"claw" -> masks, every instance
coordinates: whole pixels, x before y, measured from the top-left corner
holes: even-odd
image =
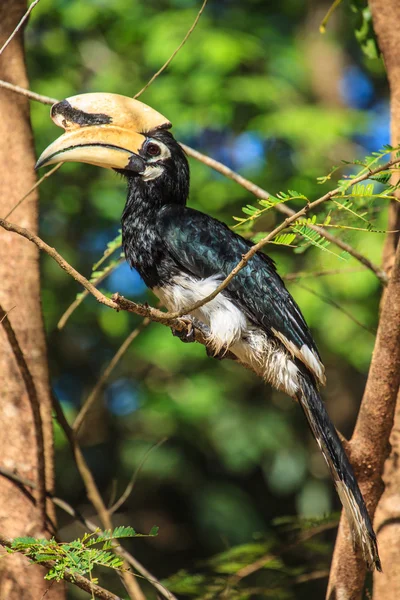
[[[182,342],[187,343],[191,343],[195,342],[195,328],[192,322],[188,320],[187,323],[188,327],[187,331],[185,330],[179,331],[172,328],[171,329],[173,336],[178,337]]]

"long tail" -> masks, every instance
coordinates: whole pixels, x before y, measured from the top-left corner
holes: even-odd
[[[297,395],[298,400],[306,416],[313,434],[327,463],[349,522],[355,543],[361,548],[365,560],[370,570],[375,566],[378,571],[382,571],[378,550],[376,538],[366,507],[351,465],[327,412],[313,380],[307,373],[302,372],[299,376],[300,389]]]

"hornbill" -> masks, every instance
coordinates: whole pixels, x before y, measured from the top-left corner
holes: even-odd
[[[38,161],[37,168],[59,162],[78,161],[116,170],[127,179],[128,195],[122,218],[123,246],[128,263],[138,271],[146,284],[169,310],[180,310],[209,295],[237,264],[252,244],[216,219],[186,206],[189,190],[189,166],[184,152],[169,130],[172,124],[162,115],[143,103],[123,96],[105,93],[92,93],[71,97],[52,106],[51,117],[66,132],[43,152]],[[352,468],[319,394],[318,386],[325,383],[324,367],[312,336],[298,306],[287,290],[272,261],[266,254],[258,252],[220,294],[187,317],[205,324],[210,332],[208,342],[216,356],[229,349],[241,363],[249,366],[269,383],[298,401],[326,461],[352,529],[354,540],[360,547],[367,565],[381,570],[375,534],[361,493]]]

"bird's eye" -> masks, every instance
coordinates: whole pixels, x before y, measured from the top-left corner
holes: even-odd
[[[161,149],[157,144],[153,143],[149,143],[146,147],[146,153],[151,156],[159,156],[161,153]]]

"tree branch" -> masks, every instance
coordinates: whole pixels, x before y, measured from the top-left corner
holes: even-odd
[[[104,371],[104,372],[89,395],[79,412],[76,418],[72,428],[76,436],[87,414],[99,395],[111,373],[131,344],[141,332],[150,323],[150,319],[146,318],[138,327],[134,329],[124,341]]]
[[[40,404],[35,384],[13,328],[8,318],[7,313],[0,304],[0,323],[4,329],[26,388],[31,407],[36,441],[37,481],[37,506],[39,514],[40,524],[40,528],[43,533],[46,531],[47,515],[46,506],[46,482],[45,451],[42,421],[40,410]]]

